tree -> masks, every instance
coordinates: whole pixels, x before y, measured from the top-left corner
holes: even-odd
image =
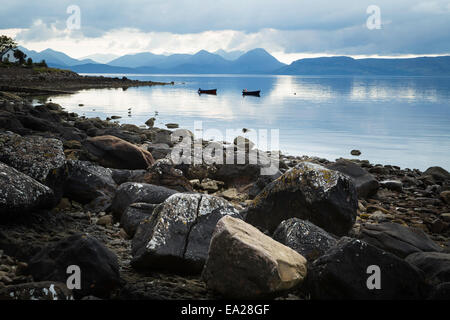
[[[4,49],[10,48],[10,47],[14,49],[17,48],[17,44],[14,39],[11,38],[5,35],[0,35],[0,52],[6,50]]]
[[[27,66],[32,66],[33,62],[32,58],[30,57],[29,57],[26,62]]]
[[[14,52],[14,57],[19,60],[19,64],[21,65],[25,63],[25,58],[28,56],[20,50],[16,49]]]

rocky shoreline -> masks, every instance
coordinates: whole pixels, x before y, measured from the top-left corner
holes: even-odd
[[[172,85],[172,83],[133,80],[123,77],[83,76],[71,71],[58,69],[47,68],[31,69],[23,67],[11,66],[4,66],[0,68],[0,91],[14,94],[23,97],[27,97],[42,96],[60,94],[69,94],[84,89],[119,88],[128,89],[126,88],[141,86],[168,85]]]
[[[265,161],[250,162],[248,157],[245,164],[174,164],[169,156],[180,142],[171,138],[174,131],[151,127],[144,128],[95,118],[86,118],[64,110],[61,106],[51,103],[35,106],[30,105],[25,95],[8,92],[0,95],[0,299],[215,299],[219,298],[266,299],[450,299],[450,174],[442,168],[432,167],[424,172],[387,165],[375,165],[363,160],[340,159],[333,161],[305,156],[296,157],[280,155],[278,172],[270,176],[260,176]],[[68,290],[65,285],[68,277],[66,267],[77,264],[82,271],[81,289]],[[370,290],[366,285],[368,268],[374,264],[381,270],[381,289]],[[252,143],[219,144],[223,150],[232,150],[233,155],[253,148]],[[76,90],[78,77],[74,85],[60,86],[58,90]],[[193,135],[188,130],[178,129],[176,134]],[[204,149],[211,143],[200,141]]]

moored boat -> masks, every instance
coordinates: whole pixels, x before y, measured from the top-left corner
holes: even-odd
[[[216,95],[217,93],[217,89],[202,90],[200,87],[198,90],[198,94],[207,94]]]
[[[242,92],[243,95],[246,96],[260,96],[260,94],[261,90],[255,91],[249,91],[245,89]]]

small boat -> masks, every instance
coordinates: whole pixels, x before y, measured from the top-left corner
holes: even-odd
[[[245,88],[242,92],[243,96],[258,96],[259,98],[261,90],[255,91],[247,91]]]
[[[200,87],[198,90],[198,94],[207,94],[216,95],[217,93],[217,89],[202,90]]]

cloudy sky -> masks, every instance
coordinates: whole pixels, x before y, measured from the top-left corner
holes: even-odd
[[[264,48],[287,64],[300,57],[332,55],[350,55],[355,57],[372,56],[409,56],[450,54],[450,0],[345,0],[341,1],[265,0],[128,0],[69,0],[15,0],[2,2],[0,14],[0,33],[12,36],[26,48],[40,51],[49,48],[64,52],[76,58],[97,54],[119,55],[142,52],[151,52],[160,54],[181,53],[194,53],[202,49],[210,51],[223,50],[247,50],[259,47]],[[71,15],[67,10],[70,5],[79,6],[81,15],[79,29],[68,28],[67,22]],[[367,10],[372,4],[380,8],[381,29],[368,29],[367,22],[374,12]]]

